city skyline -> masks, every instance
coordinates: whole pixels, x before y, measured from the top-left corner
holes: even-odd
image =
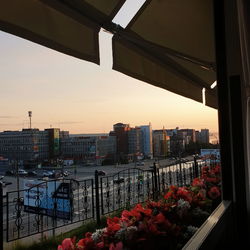
[[[181,127],[177,125],[172,127],[168,127],[164,126],[155,128],[156,127],[153,127],[151,122],[150,122],[147,124],[135,124],[119,122],[115,122],[118,123],[128,124],[130,127],[134,128],[144,126],[146,126],[150,124],[152,126],[152,130],[160,130],[164,129],[166,130],[171,129],[175,129],[177,128],[181,130],[182,129],[193,129],[197,131],[199,131],[203,129],[207,129],[212,133],[218,133],[218,131],[210,131],[210,129],[206,127],[196,128],[184,126],[185,127]],[[84,135],[93,134],[93,135],[98,134],[107,134],[111,131],[114,124],[110,126],[110,130],[107,131],[102,133],[103,132],[94,131],[90,133],[82,131],[79,133],[73,133],[68,129],[62,129],[58,126],[50,127],[36,127],[32,126],[31,129],[36,129],[43,130],[51,128],[57,128],[61,130],[59,131],[69,131],[70,134],[80,134]],[[4,130],[0,130],[0,132],[9,131],[20,131],[24,129],[30,129],[30,128],[27,120],[27,127],[18,128],[14,130],[8,129]]]

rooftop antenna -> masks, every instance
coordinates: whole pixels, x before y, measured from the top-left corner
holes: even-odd
[[[30,130],[31,128],[31,123],[32,111],[28,111],[28,114],[30,122]]]

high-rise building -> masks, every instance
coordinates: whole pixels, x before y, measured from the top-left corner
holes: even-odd
[[[209,142],[209,129],[201,129],[200,136],[200,142],[203,143],[208,144]]]
[[[114,160],[116,152],[116,137],[112,136],[98,136],[97,138],[96,136],[97,143],[96,141],[96,146],[97,152],[96,157],[102,159],[112,159]]]
[[[102,159],[110,158],[114,159],[116,151],[116,138],[113,136],[75,136],[73,137],[66,137],[61,139],[61,156],[66,159],[73,159],[77,161],[94,163],[101,164]]]
[[[184,152],[186,143],[186,137],[181,134],[174,134],[174,135],[170,137],[170,147],[171,155],[175,157],[180,157],[183,152]]]
[[[45,134],[46,132],[48,133],[49,153],[49,159],[55,159],[59,157],[60,155],[60,129],[56,128],[48,128],[50,129],[45,129]]]
[[[113,131],[111,131],[109,135],[112,136],[116,136],[117,157],[122,159],[127,158],[128,152],[129,154],[128,143],[128,131],[132,128],[130,128],[129,124],[118,123],[113,125]]]
[[[195,131],[196,141],[196,142],[200,142],[200,131]]]
[[[50,156],[57,154],[59,149],[59,133],[58,129],[50,129],[42,131],[38,129],[24,129],[21,131],[5,131],[0,133],[0,155],[1,155],[10,160],[29,161],[40,161],[51,158]]]
[[[185,140],[186,144],[189,144],[191,142],[196,142],[196,134],[194,129],[179,129],[178,131],[178,135],[182,135],[183,139]]]
[[[170,138],[167,134],[165,129],[161,129],[163,130],[154,130],[153,133],[153,153],[154,157],[166,157],[169,155],[170,151]]]
[[[140,126],[142,133],[142,152],[144,156],[144,157],[148,158],[152,158],[153,156],[153,144],[152,129],[151,124],[147,125]]]
[[[138,154],[142,153],[142,132],[140,128],[138,127],[134,128],[131,128],[128,132],[128,154],[136,155],[140,155]]]

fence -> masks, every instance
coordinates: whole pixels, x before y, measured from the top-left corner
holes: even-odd
[[[132,168],[121,171],[113,175],[104,176],[100,176],[98,171],[95,172],[95,178],[79,181],[71,179],[60,179],[34,183],[27,183],[27,189],[19,190],[6,193],[6,197],[3,197],[2,188],[0,184],[0,216],[1,232],[5,231],[6,233],[3,238],[8,242],[13,241],[39,233],[42,234],[47,231],[55,230],[57,228],[83,221],[90,219],[95,219],[99,224],[101,216],[123,208],[127,208],[132,206],[137,203],[144,202],[150,199],[157,199],[160,193],[163,193],[171,185],[179,185],[177,186],[189,185],[192,179],[199,176],[204,162],[199,162],[195,161],[191,163],[182,163],[161,167],[156,162],[150,169]]]

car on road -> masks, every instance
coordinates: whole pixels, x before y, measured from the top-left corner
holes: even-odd
[[[44,171],[43,173],[43,177],[45,177],[54,178],[55,176],[55,175],[54,171]]]
[[[144,166],[146,164],[144,162],[140,161],[141,162],[137,162],[136,165],[139,166]]]
[[[65,178],[66,177],[70,175],[70,172],[69,171],[66,171],[62,172],[62,174]]]
[[[28,172],[22,169],[19,169],[18,171],[18,175],[21,176],[27,176],[28,174]]]

